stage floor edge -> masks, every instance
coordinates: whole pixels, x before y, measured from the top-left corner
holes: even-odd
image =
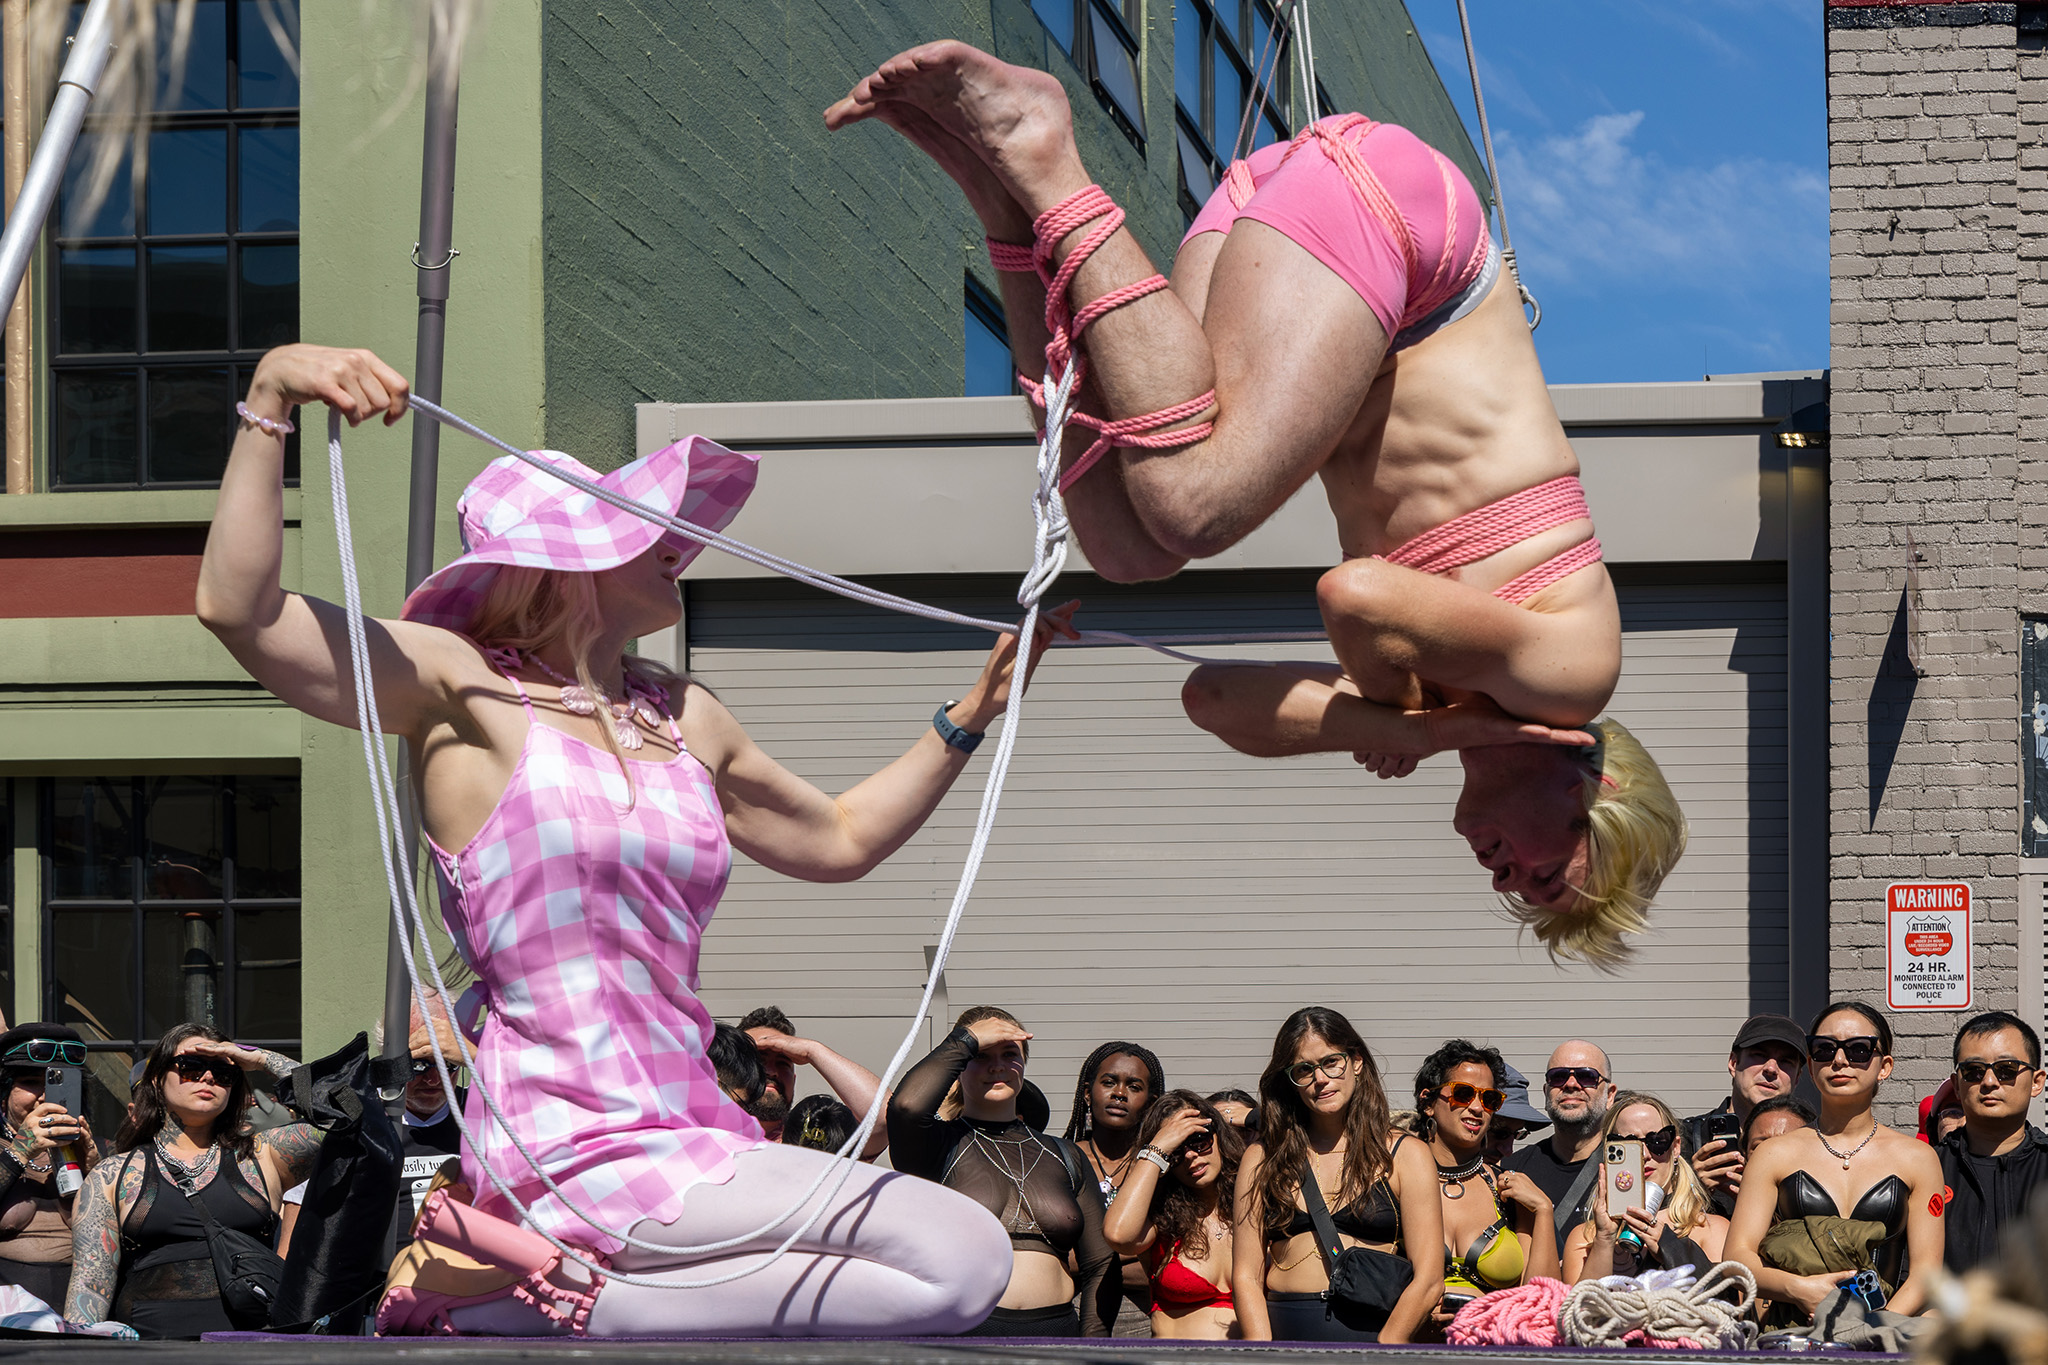
[[[654,1360],[689,1365],[995,1365],[1188,1365],[1315,1365],[1340,1355],[1347,1360],[1407,1361],[1412,1365],[1516,1365],[1613,1357],[1614,1352],[1564,1349],[1322,1345],[1313,1343],[1167,1342],[1152,1340],[1049,1341],[1042,1339],[948,1338],[742,1339],[684,1338],[636,1339],[346,1338],[226,1332],[195,1342],[117,1342],[87,1337],[0,1341],[0,1361],[66,1362],[70,1365],[101,1365],[145,1356],[165,1362],[237,1362],[241,1365],[367,1365],[372,1360],[445,1361],[450,1365],[521,1365],[549,1361]],[[1720,1362],[1784,1365],[1786,1352],[1684,1352]],[[1808,1353],[1875,1362],[1905,1361],[1905,1356],[1831,1351]]]

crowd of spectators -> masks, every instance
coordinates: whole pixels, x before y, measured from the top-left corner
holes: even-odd
[[[1492,1047],[1452,1038],[1428,1055],[1407,1087],[1383,1077],[1368,1043],[1338,1011],[1309,1006],[1284,1021],[1255,1089],[1173,1090],[1157,1055],[1134,1041],[1104,1042],[1081,1065],[1063,1132],[1029,1070],[1032,1034],[1005,1009],[977,1006],[888,1093],[873,1072],[809,1037],[772,1005],[718,1027],[708,1049],[721,1084],[774,1141],[842,1152],[874,1106],[878,1119],[857,1156],[963,1192],[1003,1222],[1013,1247],[1010,1286],[978,1335],[1439,1342],[1455,1313],[1478,1297],[1547,1276],[1568,1282],[1738,1260],[1755,1274],[1765,1326],[1799,1325],[1858,1271],[1872,1271],[1890,1311],[1923,1312],[1937,1266],[1958,1274],[1986,1260],[2048,1174],[2048,1136],[2027,1121],[2045,1074],[2036,1031],[2009,1012],[1977,1014],[1954,1035],[1951,1075],[1921,1103],[1918,1133],[1879,1124],[1874,1105],[1893,1068],[1891,1029],[1880,1011],[1845,1000],[1802,1027],[1780,1014],[1750,1017],[1730,1042],[1728,1097],[1706,1113],[1680,1118],[1643,1077],[1618,1077],[1605,1049],[1584,1038],[1559,1042],[1533,1085]],[[18,1285],[82,1324],[117,1319],[150,1336],[182,1337],[244,1325],[215,1274],[210,1233],[225,1228],[288,1252],[299,1190],[321,1138],[308,1124],[250,1124],[256,1079],[287,1074],[294,1063],[193,1024],[174,1029],[136,1065],[126,1123],[105,1143],[44,1089],[87,1058],[84,1043],[65,1026],[30,1023],[0,1034],[0,1283]],[[452,1179],[459,1141],[426,1028],[415,1027],[403,1129],[403,1170],[390,1241],[394,1246],[431,1185]]]

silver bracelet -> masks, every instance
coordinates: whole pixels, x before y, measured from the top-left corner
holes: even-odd
[[[1155,1166],[1161,1174],[1169,1173],[1172,1163],[1171,1159],[1151,1146],[1147,1145],[1139,1148],[1135,1155],[1138,1159],[1142,1159]]]

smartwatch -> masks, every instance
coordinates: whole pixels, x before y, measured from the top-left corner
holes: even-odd
[[[947,713],[957,701],[947,701],[935,713],[932,724],[934,729],[945,744],[965,754],[972,754],[983,740],[984,733],[968,732],[950,720]]]

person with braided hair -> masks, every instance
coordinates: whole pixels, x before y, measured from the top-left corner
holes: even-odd
[[[1152,1050],[1130,1042],[1114,1041],[1097,1046],[1083,1062],[1077,1079],[1074,1104],[1064,1135],[1088,1160],[1095,1173],[1106,1205],[1114,1202],[1136,1159],[1139,1129],[1151,1105],[1166,1091],[1163,1068]],[[1150,1283],[1140,1260],[1124,1257],[1120,1263],[1120,1286],[1130,1311],[1117,1314],[1115,1336],[1151,1336]]]

